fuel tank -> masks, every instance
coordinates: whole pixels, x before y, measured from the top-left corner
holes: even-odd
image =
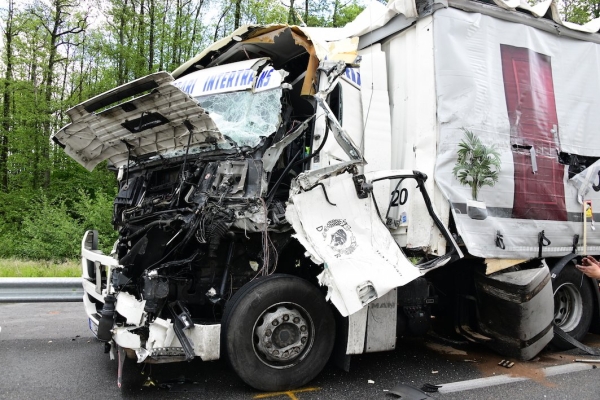
[[[549,269],[545,266],[539,268],[508,272],[487,276],[483,274],[476,274],[475,281],[477,296],[480,332],[492,338],[487,344],[493,349],[501,354],[523,360],[529,360],[536,356],[551,340],[553,336],[552,324],[554,303]]]

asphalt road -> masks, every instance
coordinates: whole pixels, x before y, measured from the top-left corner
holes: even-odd
[[[399,342],[396,351],[353,356],[350,372],[346,373],[330,365],[308,386],[292,393],[266,394],[258,392],[244,384],[228,368],[225,362],[204,362],[197,360],[187,363],[146,366],[144,370],[133,361],[126,363],[123,388],[119,389],[116,384],[117,364],[103,353],[104,346],[94,338],[87,326],[87,322],[81,303],[52,303],[48,304],[0,304],[0,399],[102,399],[125,398],[164,399],[247,399],[260,398],[308,400],[319,399],[392,399],[399,398],[390,393],[398,383],[420,387],[426,383],[442,385],[443,393],[430,393],[431,397],[437,399],[558,399],[600,399],[600,369],[595,369],[593,364],[573,363],[574,358],[593,358],[570,352],[559,353],[544,351],[537,360],[517,363],[509,369],[497,365],[502,357],[478,345],[452,346],[430,338],[405,338]],[[585,342],[600,347],[600,337],[591,334]]]

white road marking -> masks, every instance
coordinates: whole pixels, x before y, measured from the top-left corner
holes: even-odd
[[[440,385],[439,393],[449,393],[500,385],[529,380],[531,378],[522,377],[518,377],[507,375],[499,375],[490,377],[449,383]],[[581,363],[571,363],[573,364],[568,364],[550,367],[542,369],[546,377],[570,373],[593,369],[593,365]]]

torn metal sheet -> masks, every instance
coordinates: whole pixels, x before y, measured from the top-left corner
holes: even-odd
[[[292,223],[298,235],[305,235],[304,240],[310,243],[310,251],[314,258],[324,260],[325,270],[319,277],[321,283],[329,288],[328,296],[344,317],[356,312],[372,301],[396,287],[401,286],[420,276],[421,272],[404,255],[375,211],[371,197],[358,199],[352,175],[344,172],[344,174],[323,180],[309,191],[292,195],[285,217]]]
[[[167,72],[159,72],[121,86],[91,99],[67,111],[72,123],[66,126],[52,136],[53,140],[64,148],[66,153],[87,169],[91,170],[102,161],[107,160],[117,167],[125,165],[130,157],[134,158],[151,154],[160,154],[164,157],[172,157],[184,154],[184,148],[189,144],[189,154],[212,148],[218,144],[227,145],[225,138],[220,134],[214,122],[197,102],[171,83],[173,78]],[[152,92],[100,112],[98,110],[134,95],[142,93],[148,90]],[[191,140],[188,131],[183,122],[188,120],[194,129]]]
[[[144,311],[144,307],[146,302],[145,300],[138,300],[132,295],[128,293],[124,292],[120,292],[117,296],[116,309],[117,312],[126,318],[127,325],[128,324],[139,326],[143,325],[145,321],[146,315]]]
[[[136,328],[134,327],[118,327],[113,329],[113,341],[121,347],[125,348],[136,349],[141,347],[141,340],[140,336],[129,331]]]
[[[275,164],[279,159],[283,150],[294,140],[308,128],[308,124],[314,117],[314,115],[301,122],[302,124],[280,141],[271,146],[265,153],[263,157],[263,167],[266,172],[270,172],[273,168]]]
[[[159,362],[182,361],[184,356],[183,348],[175,333],[173,324],[170,319],[156,318],[149,326],[149,334],[147,340],[143,342],[141,336],[132,332],[140,326],[121,327],[113,328],[113,339],[120,347],[135,350],[139,363],[146,361],[148,357],[153,358],[152,362]],[[184,330],[185,335],[193,344],[194,355],[198,356],[204,361],[215,360],[219,359],[220,351],[220,324],[206,325],[195,324],[192,328]]]
[[[316,170],[307,171],[302,173],[292,181],[291,193],[296,193],[307,190],[323,179],[333,176],[335,176],[347,171],[355,172],[360,162],[358,161],[347,161]]]
[[[149,325],[149,335],[146,344],[146,349],[150,352],[156,348],[160,348],[171,347],[173,341],[175,337],[175,333],[170,319],[156,318],[153,323]]]
[[[336,140],[340,146],[352,160],[358,160],[365,162],[361,151],[352,139],[341,125],[333,113],[325,100],[327,94],[322,94],[320,92],[314,97],[319,105],[325,112],[329,121],[329,126],[333,133]]]
[[[53,140],[65,148],[66,152],[90,171],[99,163],[107,159],[116,167],[122,167],[130,159],[158,157],[167,158],[197,153],[218,148],[229,149],[245,146],[254,147],[260,144],[262,139],[274,133],[280,125],[282,80],[286,75],[285,71],[275,71],[264,57],[197,71],[174,82],[169,73],[161,72],[147,76],[107,92],[70,109],[67,113],[73,121],[54,135]],[[148,90],[153,91],[131,100],[126,100],[133,95],[138,95]],[[111,104],[109,109],[98,111]]]
[[[596,191],[600,190],[600,159],[578,174],[572,177],[569,181],[577,190],[577,200],[579,204],[583,204],[583,200],[587,198],[588,193],[590,193],[590,189]]]

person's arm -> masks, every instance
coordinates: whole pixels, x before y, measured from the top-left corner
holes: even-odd
[[[600,264],[593,256],[587,256],[582,259],[582,265],[576,265],[576,268],[583,272],[587,276],[596,279],[600,279]]]

